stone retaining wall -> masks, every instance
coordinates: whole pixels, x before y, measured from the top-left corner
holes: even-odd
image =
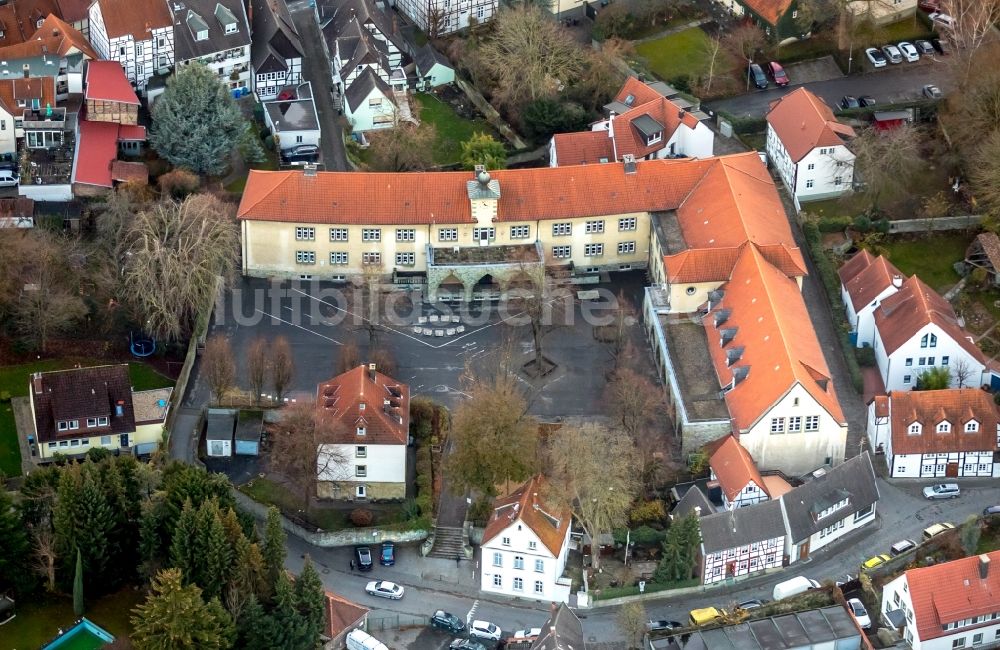
[[[512,144],[515,149],[526,149],[528,146],[513,129],[509,124],[505,122],[498,112],[475,87],[465,80],[456,75],[455,84],[470,100],[484,116],[491,125]]]
[[[942,217],[934,219],[913,219],[890,221],[889,234],[936,231],[957,230],[970,229],[979,227],[984,215],[961,215],[963,216]]]

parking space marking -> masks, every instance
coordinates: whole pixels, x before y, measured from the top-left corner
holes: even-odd
[[[474,602],[471,608],[467,614],[467,618],[466,622],[467,626],[472,620],[475,613],[478,608],[479,604],[479,600],[477,598]]]
[[[332,342],[338,345],[342,345],[344,344],[330,337],[324,335],[302,326],[283,319],[273,314],[263,311],[259,309],[255,309],[256,312],[285,324],[295,327]]]

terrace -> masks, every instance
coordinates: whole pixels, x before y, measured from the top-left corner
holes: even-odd
[[[75,137],[71,131],[62,132],[62,139],[61,143],[52,142],[51,148],[23,148],[21,154],[21,185],[44,185],[69,184],[71,180],[75,145]]]

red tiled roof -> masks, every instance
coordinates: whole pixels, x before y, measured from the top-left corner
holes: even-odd
[[[30,106],[30,101],[26,100],[38,99],[42,110],[47,106],[56,107],[55,77],[38,77],[36,78],[23,78],[0,80],[0,103],[7,112],[14,116],[20,117],[25,109],[17,105],[17,99],[24,99]]]
[[[138,41],[148,40],[150,30],[172,27],[172,19],[165,0],[97,0],[106,27],[107,37],[114,38],[131,35]]]
[[[894,280],[902,282],[905,276],[883,256],[874,257],[863,249],[842,266],[838,272],[841,280],[849,295],[855,312],[859,311],[874,300],[878,295],[891,286]]]
[[[709,464],[728,500],[732,501],[751,481],[767,495],[767,489],[763,480],[750,453],[730,434],[710,445],[710,455]]]
[[[583,131],[579,132],[555,134],[553,138],[558,164],[562,166],[571,165],[579,165],[604,162],[615,162],[615,157],[611,139],[606,131]]]
[[[950,303],[924,283],[915,275],[904,281],[899,291],[883,300],[875,311],[875,322],[878,333],[883,342],[886,354],[890,355],[912,338],[924,327],[933,323],[954,340],[974,358],[981,363],[985,363],[985,357],[967,332],[959,326],[956,315]]]
[[[992,451],[997,449],[996,433],[1000,418],[1000,413],[990,394],[978,388],[963,388],[925,391],[896,391],[883,398],[891,419],[892,450],[894,454],[916,454],[979,451]],[[909,426],[917,421],[923,426],[920,434],[912,435],[908,433]],[[949,433],[937,433],[937,425],[943,421],[947,421],[951,424]],[[977,432],[965,432],[966,423],[973,420],[977,422]],[[876,415],[879,415],[880,405],[876,400]]]
[[[748,429],[798,382],[839,423],[845,423],[824,356],[815,333],[811,327],[803,327],[810,319],[797,284],[765,260],[755,246],[744,248],[733,270],[730,281],[722,286],[724,296],[703,319],[709,343],[708,347],[721,387],[730,386],[737,368],[749,368],[746,377],[724,395],[737,433]],[[737,328],[736,334],[725,347],[720,346],[721,329]],[[743,348],[740,359],[730,364],[727,358],[727,350]],[[728,318],[716,327],[715,314],[721,309],[729,310]]]
[[[143,184],[147,184],[149,176],[148,169],[144,163],[137,161],[129,161],[113,160],[111,168],[111,176],[113,181],[120,182],[127,182]]]
[[[919,638],[922,642],[956,633],[942,629],[945,624],[996,612],[1000,601],[1000,551],[994,551],[983,555],[968,557],[932,566],[907,570],[905,574],[914,610],[914,616]],[[988,561],[986,579],[981,577],[981,566],[984,557]],[[994,621],[984,625],[995,625]],[[962,628],[965,632],[971,628]]]
[[[805,263],[799,248],[789,248],[783,245],[770,245],[760,246],[748,243],[738,247],[691,249],[685,250],[673,255],[663,256],[667,279],[672,282],[701,282],[724,281],[729,279],[743,246],[750,245],[756,246],[765,259],[789,277],[798,277],[807,275]]]
[[[28,379],[34,406],[36,435],[39,442],[46,442],[60,438],[75,438],[84,435],[105,435],[135,432],[135,422],[130,380],[127,364],[120,364],[38,373]],[[87,418],[109,417],[109,425],[89,429],[85,426]],[[58,432],[56,422],[78,420],[80,429]],[[116,406],[120,403],[122,410],[121,416],[116,413]]]
[[[852,127],[837,122],[830,108],[818,97],[805,88],[801,87],[771,103],[771,107],[766,116],[767,122],[771,125],[793,162],[797,162],[815,148],[842,145],[845,138],[854,137],[855,133]]]
[[[370,444],[407,445],[409,432],[409,387],[377,371],[370,371],[367,366],[361,365],[319,385],[317,389],[317,406],[344,425],[335,430],[333,443],[354,443],[361,439]],[[365,427],[365,435],[361,438],[356,432],[357,427]]]
[[[44,54],[56,54],[60,56],[65,56],[75,50],[83,53],[86,58],[91,59],[98,58],[91,45],[80,32],[54,14],[49,14],[38,28],[28,39],[0,47],[0,59],[7,61],[16,61],[22,59],[40,57]],[[4,34],[11,33],[8,29]]]
[[[634,108],[612,118],[617,154],[619,158],[625,154],[634,154],[638,160],[664,148],[677,129],[682,124],[692,129],[697,126],[698,120],[688,112],[683,110],[667,98],[657,95],[656,99],[642,104],[636,103]],[[642,134],[634,127],[634,120],[647,115],[663,126],[662,138],[654,144],[647,145]]]
[[[73,182],[110,188],[113,186],[112,171],[112,163],[117,159],[118,139],[118,123],[96,122],[80,119],[78,129],[79,133],[76,148],[76,163],[74,167],[75,174]]]
[[[646,103],[655,101],[663,96],[657,91],[635,77],[629,76],[619,91],[614,98],[616,102],[632,106],[639,106]],[[631,95],[633,99],[632,103],[627,103],[626,100]]]
[[[58,14],[59,11],[55,0],[19,0],[15,2],[10,2],[0,5],[0,22],[3,26],[3,36],[0,42],[6,46],[15,45],[33,39],[37,24],[51,14]]]
[[[62,17],[66,21],[70,23],[81,21],[88,18],[88,11],[91,1],[89,0],[56,0]]]
[[[482,545],[486,544],[506,529],[515,521],[519,520],[531,529],[552,555],[558,557],[571,524],[571,512],[567,509],[561,511],[549,509],[542,500],[547,487],[545,478],[539,475],[532,478],[508,496],[498,498],[494,501],[493,512],[485,528]]]
[[[742,0],[740,1],[748,7],[771,25],[775,27],[781,18],[789,9],[794,0]]]
[[[90,100],[107,101],[139,106],[139,101],[134,90],[130,84],[120,63],[116,61],[90,61],[87,65],[84,99]]]
[[[366,617],[370,610],[362,605],[357,604],[327,590],[325,594],[326,616],[326,636],[332,639],[335,638],[349,628],[354,628]]]
[[[119,127],[119,131],[118,136],[119,140],[133,140],[146,141],[146,127],[141,125],[129,125],[121,124]]]

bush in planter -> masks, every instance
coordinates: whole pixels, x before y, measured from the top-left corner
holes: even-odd
[[[367,527],[371,525],[374,520],[374,516],[371,510],[363,508],[358,508],[351,511],[349,518],[353,525],[357,527]]]

